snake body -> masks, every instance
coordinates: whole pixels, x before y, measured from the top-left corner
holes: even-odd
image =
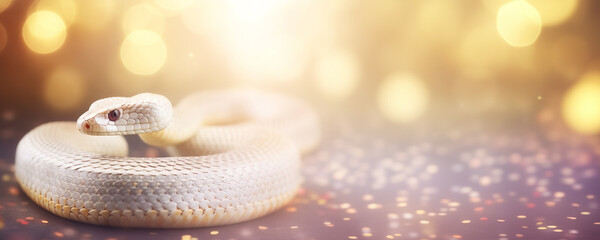
[[[286,204],[294,197],[301,182],[300,168],[300,153],[310,151],[319,142],[319,123],[315,112],[302,101],[277,94],[251,91],[214,91],[192,95],[185,98],[174,108],[164,96],[146,93],[127,98],[111,98],[99,100],[92,104],[89,111],[83,114],[77,122],[52,122],[38,126],[23,137],[17,148],[15,169],[17,178],[24,192],[35,202],[52,213],[72,220],[95,224],[128,227],[154,227],[175,228],[212,226],[241,222],[266,215]],[[139,133],[143,141],[151,145],[167,147],[171,157],[129,157],[127,143],[122,136],[89,136],[94,135],[122,135]]]

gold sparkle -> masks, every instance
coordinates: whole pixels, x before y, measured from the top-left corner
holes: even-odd
[[[211,230],[210,235],[218,235],[219,233],[219,231],[212,231]]]
[[[297,210],[297,208],[295,207],[287,207],[286,210],[288,212],[296,212]]]
[[[371,210],[375,209],[379,209],[382,208],[382,205],[377,203],[371,203],[367,205],[367,208]]]
[[[266,226],[261,226],[263,225],[257,227],[259,228],[257,229],[262,230],[266,230],[269,228]]]
[[[585,197],[588,199],[594,199],[595,197],[596,196],[590,194]]]

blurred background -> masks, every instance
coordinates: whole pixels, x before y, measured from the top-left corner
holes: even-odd
[[[211,88],[236,87],[254,87],[286,92],[308,98],[315,105],[379,115],[400,127],[425,121],[428,125],[452,121],[499,121],[514,124],[530,121],[551,121],[568,126],[574,131],[588,135],[600,132],[600,66],[597,43],[600,36],[595,23],[599,18],[593,14],[600,4],[595,1],[550,0],[510,1],[505,0],[455,1],[430,0],[422,1],[381,0],[375,1],[345,0],[313,1],[275,0],[248,1],[244,0],[176,0],[172,1],[52,0],[25,1],[0,0],[0,102],[4,109],[25,109],[31,113],[42,113],[73,120],[98,98],[110,96],[128,96],[147,91],[164,94],[175,102],[189,93]]]
[[[376,239],[596,239],[600,231],[599,205],[600,138],[600,29],[600,0],[491,0],[469,1],[431,0],[410,1],[392,0],[57,0],[0,0],[0,192],[0,235],[12,239],[129,239],[143,235],[150,239],[220,238],[225,239],[359,239],[372,237]],[[304,157],[303,173],[306,180],[296,199],[287,208],[261,219],[226,227],[186,230],[131,230],[100,227],[66,221],[38,208],[20,191],[13,172],[15,146],[25,133],[41,123],[59,120],[75,121],[96,99],[112,96],[130,96],[142,92],[162,93],[175,102],[191,93],[209,88],[260,88],[301,97],[315,106],[324,121],[324,140],[318,150]],[[145,146],[136,138],[129,138],[134,156],[162,156],[162,151]]]

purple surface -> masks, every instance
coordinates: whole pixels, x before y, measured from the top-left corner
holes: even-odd
[[[0,200],[1,239],[282,239],[581,239],[594,239],[600,232],[598,173],[600,169],[597,152],[600,147],[593,141],[586,141],[559,131],[539,131],[534,128],[522,131],[482,130],[472,126],[446,131],[409,131],[391,127],[381,119],[340,115],[326,120],[324,141],[318,149],[304,157],[303,173],[305,181],[297,196],[291,204],[274,213],[259,219],[229,226],[189,229],[133,229],[97,226],[75,222],[58,217],[36,205],[22,193],[14,177],[13,168],[15,147],[20,138],[35,121],[19,125],[4,118],[1,129],[2,133]],[[156,154],[157,150],[146,147],[136,137],[127,137],[132,145],[132,155]]]

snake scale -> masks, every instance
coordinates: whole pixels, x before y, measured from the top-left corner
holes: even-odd
[[[109,226],[177,228],[213,226],[236,223],[260,217],[279,209],[294,197],[302,180],[300,172],[300,156],[317,146],[320,136],[320,128],[317,113],[301,100],[273,93],[242,90],[215,90],[189,95],[173,107],[167,98],[159,94],[144,93],[129,97],[114,97],[97,100],[76,122],[50,122],[36,127],[24,136],[17,146],[15,172],[22,189],[36,203],[54,214],[76,221]],[[171,157],[128,157],[128,144],[122,135],[138,134],[143,141],[154,146],[165,147]]]

